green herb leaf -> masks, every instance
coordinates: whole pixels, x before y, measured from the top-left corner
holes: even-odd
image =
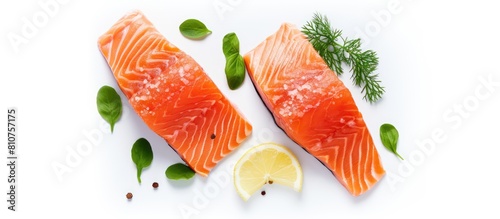
[[[196,19],[186,19],[179,27],[179,29],[182,35],[188,38],[193,39],[201,39],[212,33],[212,31],[207,28],[202,22]]]
[[[122,104],[121,99],[115,89],[109,86],[105,85],[100,88],[98,92],[96,100],[97,106],[98,111],[102,118],[110,124],[111,128],[111,132],[113,132],[115,123],[119,120],[122,112]]]
[[[225,72],[227,81],[230,89],[234,90],[241,86],[244,80],[245,76],[245,65],[243,57],[240,54],[236,53],[234,54],[229,56],[226,60]]]
[[[302,28],[302,32],[306,34],[309,40],[317,52],[325,61],[330,68],[339,75],[343,74],[342,62],[350,67],[352,74],[352,79],[355,85],[362,87],[363,99],[373,103],[380,99],[385,91],[378,79],[378,75],[373,73],[377,69],[378,59],[376,52],[369,50],[365,51],[361,50],[361,39],[355,39],[352,40],[342,36],[342,30],[332,29],[329,21],[327,17],[316,13],[311,21],[307,22]]]
[[[140,177],[142,173],[142,169],[149,166],[152,162],[153,158],[153,154],[151,146],[149,142],[144,138],[139,138],[133,145],[131,152],[132,159],[135,164],[136,164],[137,172],[137,178],[139,182],[140,183],[141,183],[141,179]]]
[[[235,33],[229,33],[225,35],[223,39],[223,52],[226,57],[227,59],[227,57],[236,53],[240,54],[239,53],[239,40]]]
[[[223,41],[223,52],[226,59],[225,72],[228,85],[231,90],[234,90],[241,86],[244,80],[245,76],[245,65],[243,57],[239,53],[239,42],[238,38],[235,33],[229,33],[224,36]]]
[[[192,178],[195,174],[195,172],[189,167],[184,164],[180,163],[179,163],[169,166],[165,172],[165,174],[168,179],[177,180],[184,179],[188,179]]]
[[[382,142],[385,147],[396,155],[401,159],[404,160],[397,152],[397,143],[399,138],[399,134],[396,128],[391,124],[382,124],[380,128],[380,137]]]

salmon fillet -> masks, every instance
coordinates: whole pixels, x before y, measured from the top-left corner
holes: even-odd
[[[378,153],[368,129],[349,91],[312,46],[305,35],[297,28],[290,24],[283,24],[280,29],[244,56],[249,75],[261,98],[272,114],[278,126],[293,140],[329,168],[338,180],[352,195],[357,196],[363,194],[375,185],[385,175]]]
[[[223,94],[195,60],[165,39],[155,28],[149,20],[139,11],[133,11],[120,19],[104,34],[98,40],[98,47],[105,58],[120,88],[135,111],[148,126],[152,130],[164,139],[194,171],[203,176],[207,176],[212,168],[223,158],[240,145],[251,133],[252,127]]]

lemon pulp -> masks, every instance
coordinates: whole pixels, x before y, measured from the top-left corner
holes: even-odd
[[[302,169],[296,156],[287,148],[281,145],[273,143],[264,143],[251,148],[239,159],[234,168],[234,182],[236,190],[243,200],[247,200],[266,183],[274,183],[290,187],[291,188],[298,192],[301,191],[303,178]]]

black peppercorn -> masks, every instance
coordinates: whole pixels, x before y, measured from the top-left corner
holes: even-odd
[[[132,193],[131,194],[130,192],[126,194],[126,198],[128,199],[132,199],[133,196]]]

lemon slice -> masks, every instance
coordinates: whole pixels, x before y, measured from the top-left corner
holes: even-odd
[[[251,196],[254,193],[267,183],[275,183],[293,188],[295,191],[300,192],[302,187],[303,177],[302,169],[295,155],[286,147],[273,143],[264,143],[251,148],[239,159],[234,168],[234,183],[237,191],[243,200],[247,201]]]

